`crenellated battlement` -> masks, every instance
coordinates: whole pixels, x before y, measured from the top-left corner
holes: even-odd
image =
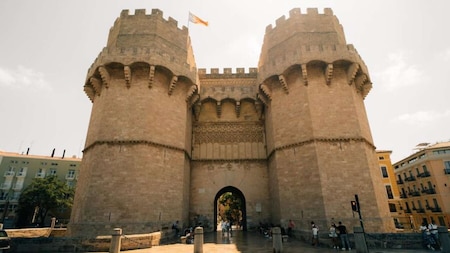
[[[324,8],[323,13],[319,13],[318,9],[316,8],[307,8],[307,9],[306,13],[302,13],[300,8],[295,8],[289,11],[289,16],[288,20],[284,15],[279,18],[275,21],[275,26],[272,26],[272,24],[269,24],[266,28],[266,33],[270,33],[272,30],[282,26],[292,19],[306,19],[317,18],[321,16],[328,16],[332,17],[334,16],[333,12],[331,8]]]
[[[218,76],[216,77],[223,76],[231,76],[229,75],[241,76],[256,77],[258,72],[258,68],[249,68],[247,73],[245,69],[246,68],[236,68],[235,72],[233,72],[232,68],[223,68],[221,73],[219,68],[211,68],[209,69],[209,73],[207,73],[207,69],[203,68],[199,68],[198,71],[198,75],[201,76],[206,76],[208,75],[209,77],[214,76]]]
[[[135,11],[134,15],[130,15],[130,11],[127,9],[121,11],[121,13],[119,18],[115,20],[114,26],[118,25],[119,22],[126,19],[130,19],[134,22],[133,18],[152,18],[160,21],[165,22],[174,28],[185,31],[187,32],[187,27],[182,25],[181,29],[178,26],[178,21],[173,18],[169,16],[168,19],[164,19],[163,15],[163,11],[162,11],[158,9],[153,9],[151,10],[151,14],[147,15],[146,10],[147,9],[135,9]]]

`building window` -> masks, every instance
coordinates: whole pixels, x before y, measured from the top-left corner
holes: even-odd
[[[56,169],[52,168],[51,167],[49,175],[52,176],[56,176]]]
[[[388,198],[388,199],[392,199],[394,198],[393,196],[392,189],[390,185],[386,185],[386,190]]]
[[[379,159],[380,160],[384,160],[384,156],[380,156]]]
[[[381,166],[381,170],[383,178],[388,178],[388,174],[387,169],[385,166]]]
[[[444,161],[444,168],[445,166],[444,171],[445,174],[450,174],[450,161]]]
[[[392,203],[389,203],[389,208],[390,212],[397,212],[396,205]]]

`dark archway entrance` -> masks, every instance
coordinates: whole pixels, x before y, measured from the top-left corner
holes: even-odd
[[[241,199],[241,206],[242,218],[241,222],[242,230],[247,231],[246,209],[246,203],[245,198],[242,192],[238,189],[232,186],[229,186],[222,188],[216,195],[213,203],[214,207],[214,231],[218,230],[217,229],[217,225],[218,219],[217,221],[218,211],[218,201],[220,197],[224,194],[229,192],[236,196],[236,197]]]

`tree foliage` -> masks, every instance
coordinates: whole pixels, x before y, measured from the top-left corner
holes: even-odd
[[[69,187],[65,182],[61,181],[55,176],[51,176],[44,178],[35,178],[28,187],[26,187],[20,196],[18,206],[18,213],[19,217],[17,224],[19,227],[31,225],[34,216],[34,222],[42,226],[48,213],[57,213],[59,209],[69,208],[73,205],[74,189]]]
[[[222,220],[236,221],[240,221],[242,218],[242,200],[241,198],[234,195],[230,192],[225,193],[219,197],[218,201],[220,206],[221,206],[222,213],[218,214],[220,215]]]

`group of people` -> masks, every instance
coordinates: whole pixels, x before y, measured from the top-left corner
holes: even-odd
[[[432,220],[428,225],[427,221],[424,220],[420,228],[422,235],[424,246],[432,250],[439,249],[441,248],[439,240],[438,227]]]
[[[345,225],[344,226],[340,220],[337,227],[333,221],[329,229],[329,236],[331,239],[333,249],[351,250],[351,246],[349,241],[347,229]],[[312,242],[311,242],[313,246],[318,246],[319,244],[319,227],[312,220],[311,223]]]

